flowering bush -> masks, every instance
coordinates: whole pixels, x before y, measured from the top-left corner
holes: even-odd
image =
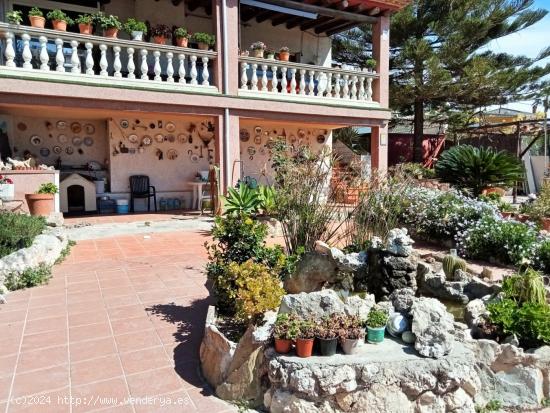
[[[0,184],[13,184],[13,182],[10,178],[2,176],[1,174],[0,177]]]
[[[264,42],[258,41],[256,42],[254,42],[250,47],[251,50],[261,50],[263,51],[267,49],[267,47]]]

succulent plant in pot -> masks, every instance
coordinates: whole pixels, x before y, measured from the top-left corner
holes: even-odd
[[[123,26],[125,32],[129,34],[132,38],[132,40],[139,41],[143,41],[143,35],[147,33],[147,25],[143,22],[137,20],[133,18],[128,18]]]
[[[271,49],[267,49],[265,52],[266,56],[267,59],[274,60],[275,58],[275,51]]]
[[[22,11],[18,10],[13,10],[6,13],[6,18],[9,23],[19,25],[23,20],[23,18]]]
[[[282,314],[278,314],[274,326],[273,333],[275,344],[275,349],[278,353],[285,354],[291,350],[293,341],[295,340],[298,332],[298,323],[295,315],[286,313]]]
[[[28,14],[29,20],[32,27],[43,28],[45,27],[45,21],[46,21],[42,11],[37,7],[32,7]]]
[[[58,191],[58,187],[52,183],[42,183],[37,192],[33,194],[25,194],[25,198],[31,215],[40,216],[49,216],[54,210],[54,199],[55,195]]]
[[[264,42],[258,41],[253,43],[250,47],[251,51],[252,51],[253,57],[262,58],[264,57],[264,53],[267,48],[267,47]]]
[[[306,358],[311,356],[313,351],[313,347],[315,335],[315,330],[316,330],[314,321],[311,319],[300,319],[298,323],[298,328],[296,340],[296,354],[300,357]]]
[[[54,30],[62,31],[66,31],[68,25],[74,24],[73,20],[61,10],[56,9],[47,13],[46,17],[52,22],[52,26]]]
[[[118,31],[122,29],[122,24],[117,16],[111,15],[107,16],[102,13],[98,13],[95,17],[95,19],[100,26],[103,30],[104,37],[113,38],[117,38]]]
[[[211,34],[207,33],[198,32],[193,34],[192,39],[193,41],[197,43],[198,47],[198,49],[203,50],[207,50],[212,46],[215,44],[215,36]]]
[[[162,24],[159,24],[151,28],[151,35],[153,38],[154,43],[163,45],[166,44],[166,40],[170,38],[171,38],[172,32],[170,28],[166,25]]]
[[[379,343],[383,341],[385,332],[386,325],[389,317],[387,311],[380,309],[376,308],[372,308],[369,312],[366,322],[367,328],[367,341],[370,343]]]
[[[82,15],[79,15],[75,20],[79,27],[79,30],[81,34],[86,34],[90,35],[94,32],[93,31],[94,16],[90,14],[86,14]]]
[[[375,70],[377,66],[377,62],[375,59],[371,58],[370,58],[365,61],[365,66],[369,71],[373,71]]]
[[[332,317],[325,317],[316,325],[316,337],[319,343],[319,348],[321,355],[326,356],[333,356],[336,352],[338,341],[338,325]]]
[[[279,60],[282,61],[289,61],[290,54],[290,50],[288,47],[284,46],[285,47],[281,47],[279,51]]]
[[[362,322],[358,316],[348,315],[337,316],[336,321],[338,324],[338,335],[343,350],[345,354],[356,354],[364,342],[365,332]]]
[[[183,27],[178,27],[174,32],[174,36],[176,39],[176,45],[179,47],[188,47],[188,42],[190,37],[191,37],[190,33]]]

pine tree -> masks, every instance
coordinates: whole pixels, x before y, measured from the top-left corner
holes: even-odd
[[[390,58],[391,108],[404,116],[412,115],[414,119],[414,157],[417,162],[422,161],[422,149],[423,129],[425,119],[455,124],[464,123],[467,117],[475,108],[533,97],[541,78],[550,72],[550,64],[543,67],[535,64],[550,55],[550,46],[543,49],[535,59],[484,50],[491,41],[522,30],[538,22],[546,15],[548,11],[533,8],[534,0],[413,0],[412,4],[392,16]],[[335,37],[335,59],[361,64],[370,53],[370,43],[371,35],[368,27],[360,27]]]

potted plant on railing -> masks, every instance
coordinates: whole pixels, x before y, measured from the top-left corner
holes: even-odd
[[[215,36],[211,34],[199,32],[194,34],[193,34],[192,38],[195,43],[196,41],[199,50],[207,50],[212,46],[215,44]]]
[[[316,337],[319,343],[319,348],[321,355],[326,356],[333,356],[336,352],[338,340],[338,325],[332,317],[326,317],[321,320],[316,329]]]
[[[22,11],[18,10],[13,10],[8,12],[7,11],[6,18],[9,23],[19,25],[23,20]]]
[[[54,208],[54,197],[58,190],[56,185],[52,183],[43,183],[39,188],[37,192],[33,194],[25,194],[25,198],[31,215],[45,216],[49,216],[53,212]]]
[[[151,35],[153,38],[153,43],[163,45],[166,44],[166,39],[170,38],[172,33],[170,28],[166,25],[162,24],[159,24],[151,28]]]
[[[296,341],[296,354],[300,357],[306,358],[311,356],[313,351],[313,347],[315,335],[315,324],[313,320],[307,319],[301,319],[298,323],[298,327]]]
[[[124,24],[124,28],[125,32],[129,34],[132,38],[132,40],[137,41],[143,41],[143,37],[147,32],[147,26],[144,22],[137,20],[133,18],[128,18]]]
[[[252,52],[252,56],[258,58],[262,58],[264,57],[264,53],[267,48],[267,47],[264,42],[259,41],[255,42],[249,47]]]
[[[14,199],[15,194],[13,181],[9,178],[0,175],[0,200],[6,201],[10,201]]]
[[[47,19],[52,22],[52,26],[54,30],[62,31],[66,31],[68,25],[74,24],[74,21],[62,11],[58,9],[56,9],[47,13]]]
[[[117,38],[118,31],[122,29],[122,24],[117,16],[111,15],[107,16],[102,13],[98,13],[95,17],[96,20],[103,30],[103,36],[109,38]]]
[[[189,39],[191,36],[188,32],[184,27],[179,27],[174,31],[174,35],[176,39],[176,45],[179,47],[188,47],[188,43]]]
[[[365,66],[369,72],[373,72],[376,69],[377,65],[377,61],[374,59],[370,58],[365,61]]]
[[[81,34],[86,34],[90,35],[94,32],[93,31],[94,16],[89,14],[85,14],[83,15],[79,15],[75,20],[79,27],[79,30]]]
[[[285,47],[281,47],[279,51],[279,60],[282,61],[289,61],[290,54],[290,50],[288,47],[284,46]]]
[[[29,11],[28,15],[30,23],[32,27],[40,28],[44,28],[46,19],[44,18],[43,13],[38,7],[34,7]]]
[[[381,309],[372,308],[369,312],[366,323],[367,327],[367,341],[374,344],[382,342],[384,339],[385,330],[388,319],[388,313]]]
[[[274,60],[275,58],[275,51],[271,49],[267,49],[265,53],[266,53],[266,58],[270,60]]]
[[[298,331],[298,324],[296,318],[293,314],[288,314],[278,314],[276,321],[274,325],[273,333],[275,344],[275,350],[281,354],[286,354],[291,350],[293,341],[296,339]]]

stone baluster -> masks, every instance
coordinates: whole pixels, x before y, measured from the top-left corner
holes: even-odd
[[[326,96],[328,97],[332,97],[333,92],[332,79],[333,76],[332,72],[328,72],[327,77],[326,92]]]
[[[287,75],[287,67],[283,66],[281,68],[281,93],[283,94],[287,94],[288,92],[287,88],[288,84]]]
[[[325,72],[319,72],[319,74],[317,80],[318,81],[317,86],[317,96],[320,97],[324,97],[324,95],[327,85],[327,76]]]
[[[14,34],[10,32],[6,32],[5,36],[6,40],[6,46],[5,50],[4,55],[6,59],[6,64],[4,64],[8,67],[16,67],[15,60],[16,54],[13,45]]]
[[[134,52],[134,48],[130,47],[127,50],[128,63],[127,64],[128,75],[128,79],[134,79],[136,78],[135,73]]]
[[[296,85],[297,87],[296,78],[296,69],[294,68],[290,68],[291,75],[290,88],[290,94],[296,94]]]
[[[21,66],[25,69],[32,69],[32,53],[31,53],[29,44],[30,40],[30,36],[26,33],[24,33],[21,37],[23,41],[23,52],[22,50],[23,66]]]
[[[199,84],[198,83],[197,78],[198,75],[196,65],[197,56],[195,55],[191,55],[190,58],[191,65],[190,72],[191,79],[190,84],[195,85]]]
[[[49,60],[49,56],[47,48],[47,39],[44,35],[39,37],[40,49],[40,53],[39,57],[41,62],[40,69],[44,71],[49,71],[50,69],[49,64],[48,66]]]
[[[203,77],[202,85],[207,86],[209,86],[209,73],[208,66],[209,58],[205,56],[206,57],[202,57],[203,68],[202,69],[202,79]]]
[[[155,77],[154,75],[154,80],[159,82],[162,81],[161,72],[162,72],[160,62],[160,51],[156,50],[153,52],[154,60],[154,71]]]
[[[351,92],[351,99],[353,100],[357,100],[357,81],[358,79],[356,75],[354,75],[352,76],[351,85],[352,83]]]
[[[85,43],[86,53],[86,57],[85,61],[86,67],[86,74],[89,75],[94,75],[94,68],[93,49],[93,45],[90,41]]]
[[[251,90],[256,91],[258,90],[258,84],[257,69],[258,65],[255,63],[253,63],[252,66],[251,86]]]
[[[118,46],[114,46],[113,49],[114,55],[114,59],[113,66],[114,72],[113,76],[118,78],[122,77],[121,71],[122,67],[122,65],[120,57],[121,48]]]
[[[71,53],[71,73],[81,73],[80,62],[80,60],[78,54],[78,42],[74,40],[70,42],[72,50]]]
[[[300,69],[300,73],[299,90],[299,94],[301,95],[305,95],[306,93],[306,84],[305,80],[306,70],[304,69]]]
[[[340,84],[341,77],[340,73],[336,73],[335,78],[334,93],[334,97],[339,99],[341,96],[341,82]]]
[[[315,79],[316,71],[311,69],[309,71],[308,94],[310,96],[315,96]]]
[[[262,70],[261,87],[260,91],[267,91],[267,87],[268,83],[267,73],[268,65],[266,64],[262,64]]]
[[[100,68],[100,76],[108,77],[108,70],[107,52],[107,45],[101,43],[99,47],[100,51],[100,64],[99,62]]]
[[[173,53],[171,52],[167,52],[166,54],[167,62],[167,66],[166,70],[167,76],[167,82],[173,83],[174,81],[174,76],[173,78],[174,73],[173,62]]]
[[[278,68],[276,65],[272,65],[271,70],[272,68],[272,85],[271,92],[274,93],[278,93],[278,80],[277,76]]]
[[[186,80],[185,78],[186,74],[185,61],[185,54],[182,53],[178,55],[179,64],[178,69],[179,79],[179,83],[184,84],[186,84]]]
[[[365,100],[369,102],[372,102],[373,91],[372,86],[373,79],[372,77],[368,77],[367,80],[367,87],[365,95]]]
[[[141,49],[140,53],[141,57],[141,63],[140,70],[141,74],[140,78],[143,80],[147,80],[149,79],[148,74],[148,68],[147,59],[148,51],[145,49]]]
[[[241,84],[240,88],[243,90],[248,90],[248,78],[247,74],[248,64],[245,62],[241,62]]]
[[[359,75],[359,92],[358,99],[360,100],[364,100],[365,98],[365,89],[364,85],[365,81],[365,77],[361,75],[360,77]]]
[[[56,71],[61,72],[65,72],[65,66],[64,68],[65,60],[63,52],[63,40],[59,38],[56,38],[55,40],[56,50],[57,48],[56,55]]]
[[[345,99],[349,99],[349,76],[348,74],[344,74],[343,77],[343,88],[342,92],[344,100]]]

